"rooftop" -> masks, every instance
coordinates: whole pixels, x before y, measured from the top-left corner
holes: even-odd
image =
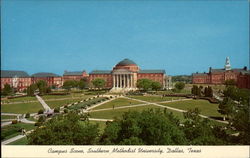
[[[27,72],[23,71],[8,70],[1,70],[1,76],[2,78],[6,78],[21,77],[30,77]]]
[[[138,74],[139,73],[161,73],[165,74],[165,70],[139,70]]]
[[[43,72],[38,72],[40,73],[36,73],[31,76],[33,77],[61,77],[58,75],[53,73]]]
[[[64,76],[82,76],[83,73],[87,71],[84,70],[82,71],[65,71],[63,75]]]
[[[124,66],[133,65],[137,65],[135,62],[129,59],[125,59],[121,61],[115,66]]]
[[[88,74],[111,74],[112,71],[108,70],[93,70],[93,71]]]

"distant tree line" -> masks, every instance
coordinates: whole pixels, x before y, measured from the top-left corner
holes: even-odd
[[[172,82],[183,82],[187,84],[187,83],[191,83],[192,81],[192,76],[186,75],[180,75],[176,76],[172,76]]]
[[[162,87],[162,86],[159,82],[148,79],[138,79],[136,84],[139,89],[145,91],[152,90],[156,90],[156,91],[161,89]]]

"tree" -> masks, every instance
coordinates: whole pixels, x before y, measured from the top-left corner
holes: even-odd
[[[141,79],[137,80],[137,86],[138,88],[143,90],[146,91],[147,91],[152,88],[152,80],[146,79]]]
[[[100,142],[102,144],[130,145],[172,145],[177,144],[179,145],[187,143],[183,133],[174,122],[171,122],[169,114],[158,110],[149,109],[141,112],[131,111],[123,113],[122,120],[116,119],[112,122],[107,123],[107,125],[101,137]]]
[[[191,93],[197,96],[201,96],[201,90],[197,85],[193,85],[192,90],[191,88]],[[205,90],[206,92],[206,87]]]
[[[78,87],[78,82],[74,80],[66,80],[63,84],[63,88],[69,90],[72,88]]]
[[[179,91],[181,91],[183,88],[184,90],[185,84],[184,82],[178,82],[175,84],[175,88]]]
[[[151,85],[152,89],[152,90],[156,90],[156,91],[161,89],[162,87],[162,86],[159,82],[153,81]]]
[[[231,79],[227,80],[223,83],[227,86],[232,85],[230,86],[236,85],[236,81],[234,79]]]
[[[39,89],[39,93],[43,95],[44,94],[45,94],[49,91],[47,86],[47,82],[43,80],[40,80],[36,82],[37,88]]]
[[[40,128],[36,128],[35,131],[28,135],[28,144],[33,145],[90,145],[97,144],[99,132],[98,128],[98,124],[93,124],[86,120],[87,121],[80,121],[80,117],[78,114],[71,112],[67,113],[69,114],[55,116],[55,117],[50,120],[49,120],[43,124]]]
[[[184,126],[180,128],[184,131],[186,138],[188,141],[190,145],[219,145],[226,144],[227,142],[219,137],[217,137],[218,132],[217,134],[218,129],[221,129],[222,131],[222,127],[218,126],[212,127],[211,121],[207,120],[209,119],[204,119],[199,116],[200,111],[198,110],[200,109],[194,108],[196,109],[191,109],[184,113],[184,117],[185,119]],[[228,138],[228,136],[227,135],[222,138]]]
[[[86,88],[88,84],[87,83],[87,78],[83,78],[78,82],[78,86],[81,90],[82,89]]]
[[[100,78],[96,78],[96,79],[91,81],[94,86],[94,87],[99,89],[103,88],[106,83],[106,81],[105,80]]]
[[[218,107],[219,108],[218,112],[222,114],[222,115],[226,115],[228,118],[230,114],[231,115],[233,111],[234,105],[235,104],[231,98],[225,97],[227,98],[224,98],[222,102],[221,101]],[[223,119],[225,120],[225,116],[224,117]]]
[[[27,88],[27,95],[29,96],[33,96],[36,89],[38,88],[36,84],[33,84],[28,87]]]
[[[5,96],[9,95],[13,93],[13,87],[12,89],[10,85],[6,83],[5,85],[4,83],[4,87],[2,91],[2,95],[6,95]]]

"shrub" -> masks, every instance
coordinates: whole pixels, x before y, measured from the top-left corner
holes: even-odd
[[[12,120],[12,124],[17,124],[19,122],[16,120]]]
[[[38,122],[43,123],[41,122],[45,122],[46,118],[45,116],[40,116],[38,120]]]
[[[66,106],[65,104],[64,108],[68,108],[67,104]]]
[[[30,118],[30,113],[27,113],[25,116],[25,118]]]
[[[59,113],[60,112],[60,108],[58,107],[54,109],[54,113]]]
[[[64,109],[64,113],[68,113],[68,109]]]
[[[43,114],[44,113],[43,109],[40,109],[38,112],[38,114]]]
[[[43,124],[41,122],[37,122],[36,121],[35,126],[41,126]]]

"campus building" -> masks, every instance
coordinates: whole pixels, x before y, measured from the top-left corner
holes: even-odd
[[[192,83],[195,84],[224,84],[226,80],[235,80],[236,82],[237,83],[242,82],[241,79],[238,81],[240,74],[248,74],[250,71],[247,70],[247,67],[245,67],[241,69],[232,69],[230,63],[229,56],[228,58],[227,56],[225,65],[223,69],[214,69],[210,67],[208,73],[193,73],[192,76]]]
[[[44,72],[39,72],[41,73],[36,73],[32,75],[31,74],[31,79],[32,83],[35,83],[40,80],[45,80],[43,81],[47,82],[48,86],[50,86],[61,87],[63,84],[62,77],[56,74],[52,73]]]
[[[63,76],[63,82],[69,80],[74,80],[78,81],[82,79],[83,78],[87,78],[88,76],[87,72],[85,70],[81,71],[66,71],[65,69]]]
[[[170,88],[171,82],[171,77],[166,76],[165,70],[141,70],[137,64],[131,60],[127,59],[124,59],[114,66],[112,70],[95,70],[89,73],[89,80],[90,82],[98,78],[104,79],[106,82],[105,88],[111,88],[111,91],[124,91],[135,90],[136,86],[137,80],[142,79],[148,79],[159,82],[165,90],[165,88]]]
[[[5,70],[1,70],[1,89],[5,87],[4,86],[5,84],[9,84],[10,86],[19,91],[21,91],[25,89],[32,84],[32,83],[31,79],[27,72],[23,71],[15,71]]]

